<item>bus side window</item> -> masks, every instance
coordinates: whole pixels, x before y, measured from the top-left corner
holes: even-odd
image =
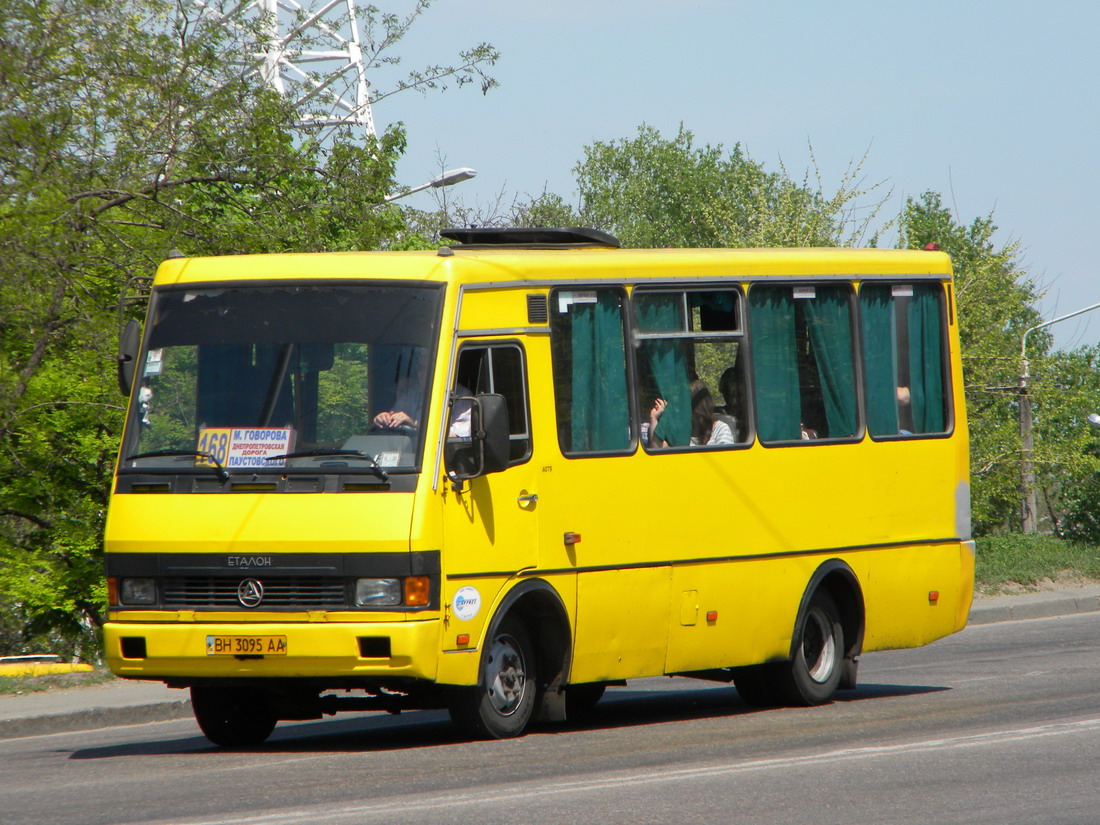
[[[460,351],[456,371],[455,397],[492,393],[502,395],[507,403],[510,431],[510,463],[517,464],[527,460],[531,454],[531,445],[526,374],[523,349],[515,343],[487,346],[467,346]],[[468,415],[468,409],[456,404],[452,411],[451,436],[468,436],[469,424],[462,428],[455,420],[456,416]]]
[[[920,435],[946,432],[949,418],[945,357],[945,325],[943,307],[943,288],[938,284],[895,284],[867,283],[861,287],[859,297],[863,346],[863,368],[868,428],[872,436]]]
[[[753,286],[749,295],[756,418],[759,438],[766,442],[853,438],[859,434],[859,418],[857,409],[850,286],[835,284],[820,284],[812,286]]]
[[[727,446],[748,441],[747,420],[740,410],[742,376],[738,357],[742,333],[740,292],[728,288],[704,287],[690,291],[663,286],[636,287],[632,294],[632,333],[635,352],[637,403],[643,426],[643,443],[648,449]]]
[[[604,288],[586,289],[558,289],[551,292],[550,315],[552,358],[559,444],[563,454],[625,452],[630,449],[632,438],[627,383],[622,288]]]

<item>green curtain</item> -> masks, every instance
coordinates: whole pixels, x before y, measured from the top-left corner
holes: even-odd
[[[801,425],[801,405],[796,350],[795,315],[790,288],[770,288],[754,287],[749,293],[752,345],[752,362],[756,393],[757,431],[762,442],[800,439]]]
[[[943,345],[939,296],[940,286],[917,286],[910,301],[908,313],[910,342],[909,353],[911,402],[914,428],[915,433],[930,433],[943,432],[946,428],[944,412]]]
[[[802,300],[808,332],[816,361],[828,429],[827,436],[831,438],[854,436],[858,427],[849,297],[847,288],[836,286],[816,286],[814,298]]]
[[[861,324],[863,343],[863,360],[868,429],[873,436],[896,435],[899,430],[897,402],[896,335],[893,300],[889,286],[865,284],[860,291]]]
[[[673,446],[688,446],[691,435],[691,396],[686,353],[687,342],[681,339],[645,339],[640,355],[645,359],[657,385],[659,396],[668,403],[653,435]],[[651,293],[639,296],[635,303],[635,311],[639,332],[683,331],[685,327],[682,317],[682,293]],[[647,416],[655,399],[642,399],[642,415]]]
[[[596,303],[572,303],[572,373],[571,450],[576,451],[607,451],[628,449],[630,442],[630,422],[626,381],[625,348],[620,294],[616,291],[598,290]]]

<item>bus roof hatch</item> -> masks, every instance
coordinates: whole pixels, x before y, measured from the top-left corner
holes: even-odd
[[[442,230],[440,234],[442,238],[459,242],[465,246],[499,246],[504,245],[530,247],[594,247],[592,246],[618,248],[622,245],[618,239],[611,235],[595,229],[582,227],[557,228],[523,227],[478,227],[474,228],[451,228]]]

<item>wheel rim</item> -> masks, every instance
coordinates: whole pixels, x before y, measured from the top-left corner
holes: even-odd
[[[837,657],[836,642],[829,617],[819,609],[814,609],[809,613],[803,635],[803,654],[809,676],[818,684],[826,683],[835,669]]]
[[[522,651],[518,643],[511,636],[503,635],[497,638],[490,647],[485,667],[485,683],[490,703],[496,712],[502,716],[511,715],[520,707],[526,687],[526,669]]]

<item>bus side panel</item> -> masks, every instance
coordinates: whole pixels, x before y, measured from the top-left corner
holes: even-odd
[[[667,607],[669,601],[670,568],[665,566],[585,572],[577,576],[577,633],[570,681],[575,682],[605,681],[655,675],[663,672],[668,634]]]
[[[672,603],[666,672],[671,673],[750,664],[787,657],[801,594],[813,569],[804,559],[690,564],[676,567],[673,572]]]
[[[973,579],[973,557],[965,543],[951,543],[933,546],[912,546],[875,551],[870,557],[868,577],[873,586],[865,588],[866,624],[864,651],[917,647],[956,632],[964,626],[972,595]]]

